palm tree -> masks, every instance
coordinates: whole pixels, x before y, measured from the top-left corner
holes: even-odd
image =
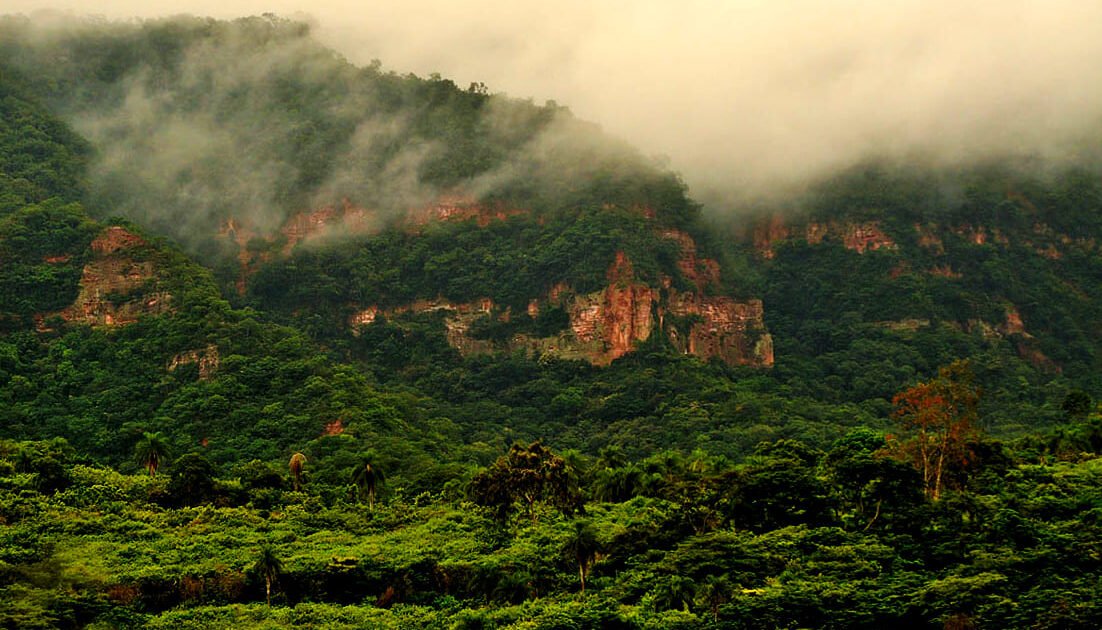
[[[638,494],[642,489],[646,480],[643,472],[633,464],[629,466],[614,468],[604,468],[597,473],[593,490],[594,498],[600,501],[609,502],[621,502],[629,500]]]
[[[355,467],[352,472],[352,482],[358,487],[361,501],[365,496],[369,503],[369,509],[373,509],[378,486],[385,482],[385,477],[381,470],[370,461],[370,459],[365,459],[362,463]]]
[[[659,583],[656,589],[654,602],[656,610],[660,611],[665,610],[681,609],[687,612],[694,597],[696,583],[690,578],[677,575],[671,575],[665,580]]]
[[[293,482],[293,490],[296,492],[301,491],[302,485],[302,477],[304,466],[308,459],[301,452],[297,452],[292,455],[289,463],[289,467]]]
[[[270,546],[264,545],[261,549],[260,554],[252,569],[256,573],[264,576],[266,587],[266,601],[268,606],[271,607],[271,593],[272,585],[282,572],[282,564]]]
[[[619,468],[627,465],[627,459],[621,447],[617,445],[609,445],[599,450],[595,468],[599,470],[609,468]]]
[[[585,593],[586,578],[600,551],[600,545],[596,537],[596,533],[592,525],[587,520],[579,519],[574,521],[574,529],[563,548],[564,555],[577,563],[581,586],[581,594]]]
[[[135,444],[135,456],[138,461],[148,472],[149,476],[153,477],[166,460],[168,451],[164,436],[159,432],[143,432],[141,439]]]
[[[733,589],[729,579],[724,575],[708,575],[697,590],[697,597],[702,604],[707,606],[712,613],[714,623],[718,623],[719,608],[730,601]]]

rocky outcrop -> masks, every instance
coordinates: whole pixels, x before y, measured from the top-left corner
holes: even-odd
[[[675,294],[669,300],[667,324],[664,328],[672,344],[684,353],[707,359],[716,358],[730,365],[772,366],[774,362],[772,338],[764,326],[764,310],[761,300],[753,299],[746,302],[738,302],[728,297],[704,297],[695,293]]]
[[[257,255],[248,247],[251,241],[259,236],[257,232],[243,222],[232,217],[222,222],[219,231],[219,237],[230,241],[237,247],[238,275],[235,281],[235,289],[239,295],[244,295],[248,277],[254,272],[253,263]]]
[[[298,243],[335,236],[372,233],[380,228],[377,214],[366,209],[354,206],[346,200],[340,207],[328,206],[308,212],[297,213],[288,219],[279,230],[285,241],[281,250],[282,255],[288,255]]]
[[[78,297],[71,306],[57,314],[67,321],[110,326],[132,323],[140,316],[168,312],[171,307],[171,295],[156,288],[156,268],[152,261],[143,259],[145,252],[141,251],[147,244],[142,238],[119,226],[112,226],[105,229],[90,245],[92,255],[83,268]]]
[[[470,334],[470,329],[477,319],[494,314],[495,306],[492,300],[486,298],[466,303],[454,303],[444,299],[422,300],[388,309],[372,306],[358,310],[349,318],[349,324],[354,335],[359,327],[372,324],[380,318],[391,319],[406,314],[441,312],[447,315],[444,319],[445,333],[448,343],[462,354],[467,355],[493,352],[494,344],[487,340],[475,339]]]
[[[695,285],[698,291],[702,291],[710,285],[718,285],[720,278],[720,267],[716,260],[699,257],[695,241],[689,234],[676,230],[665,230],[659,233],[664,238],[675,241],[680,247],[680,255],[677,262],[679,270],[686,278]]]
[[[883,248],[895,248],[895,243],[881,228],[878,222],[874,221],[860,223],[831,221],[826,223],[809,223],[806,228],[806,239],[809,244],[818,244],[827,239],[840,240],[845,248],[859,253],[863,253]]]
[[[276,253],[286,257],[300,243],[353,234],[373,233],[380,228],[380,220],[376,213],[353,205],[346,200],[339,206],[329,206],[293,214],[275,233],[262,233],[249,223],[232,217],[222,222],[218,236],[236,245],[239,272],[234,286],[239,294],[244,294],[248,279],[261,264],[271,261]],[[276,252],[272,249],[277,243],[281,244]],[[255,246],[258,242],[262,245],[258,250]]]
[[[966,329],[971,332],[976,330],[985,337],[1006,339],[1012,343],[1020,358],[1028,362],[1036,368],[1053,373],[1062,373],[1062,368],[1042,351],[1035,337],[1027,331],[1025,324],[1018,309],[1013,304],[1007,304],[1004,321],[994,325],[982,320],[971,320],[967,322]]]
[[[1004,245],[1008,244],[1009,240],[1000,230],[981,225],[964,224],[952,227],[952,232],[958,236],[962,237],[970,243],[976,245],[985,245],[992,242]]]
[[[377,233],[384,225],[386,218],[376,211],[356,206],[347,200],[339,204],[296,213],[290,217],[275,232],[262,232],[246,221],[231,217],[222,222],[218,236],[236,245],[239,273],[234,285],[239,294],[245,294],[249,277],[263,264],[278,256],[286,257],[301,243],[319,242],[329,238],[351,235]],[[447,195],[426,206],[410,209],[397,225],[413,233],[434,222],[475,220],[479,226],[484,227],[495,221],[504,221],[511,217],[527,213],[523,210],[481,204],[472,198],[459,195]]]
[[[504,221],[511,217],[526,214],[526,211],[502,206],[490,206],[482,204],[472,197],[461,195],[444,195],[428,206],[410,209],[407,213],[405,223],[408,229],[416,229],[434,222],[459,221],[475,220],[480,227],[485,227],[495,221]]]
[[[707,360],[714,358],[732,365],[772,366],[774,361],[772,340],[764,325],[761,300],[740,302],[726,296],[707,296],[700,290],[679,292],[666,282],[658,289],[638,280],[627,255],[619,251],[606,274],[607,285],[600,291],[580,294],[564,283],[555,284],[544,297],[531,300],[526,309],[528,316],[535,317],[546,307],[562,308],[568,315],[568,328],[553,337],[535,337],[521,332],[503,343],[470,337],[471,325],[481,317],[495,317],[504,322],[511,317],[510,309],[500,309],[489,299],[457,304],[441,300],[422,301],[394,309],[382,309],[373,306],[356,311],[348,322],[353,328],[374,322],[381,315],[388,318],[406,313],[445,311],[444,325],[448,343],[464,354],[520,350],[573,359],[583,359],[597,365],[605,365],[635,350],[638,344],[662,333],[679,351]],[[696,258],[695,244],[686,234],[666,235],[682,242],[683,257],[678,267],[697,286],[718,282],[718,268],[710,261]]]
[[[754,248],[763,258],[771,259],[775,257],[774,244],[787,239],[791,237],[792,231],[785,223],[781,216],[773,215],[763,222],[759,222],[753,229],[752,239]]]
[[[573,296],[565,306],[570,318],[570,329],[575,341],[581,344],[587,359],[596,364],[604,365],[632,351],[636,343],[649,339],[655,328],[659,295],[657,290],[636,281],[630,259],[622,252],[618,252],[607,273],[608,284],[604,290],[595,293]],[[565,291],[561,289],[557,292],[561,303]],[[569,340],[563,340],[566,346]]]
[[[791,227],[777,214],[757,223],[753,228],[751,238],[755,249],[762,258],[771,259],[775,256],[775,244],[793,238],[798,234],[809,244],[813,245],[833,241],[839,242],[847,249],[860,253],[882,249],[895,249],[896,242],[885,232],[878,221],[854,222],[831,221],[823,222],[806,222],[802,228]]]
[[[173,372],[181,366],[188,365],[197,365],[198,369],[199,380],[209,380],[220,366],[220,354],[216,345],[211,344],[201,349],[194,349],[177,354],[170,359],[166,366],[166,371]]]

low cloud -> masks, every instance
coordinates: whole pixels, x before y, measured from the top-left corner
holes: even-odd
[[[1102,4],[1074,0],[985,2],[936,0],[887,2],[790,0],[725,2],[690,0],[681,3],[565,0],[553,3],[422,0],[401,2],[195,1],[181,3],[104,0],[95,10],[111,17],[187,12],[227,17],[275,10],[285,15],[310,14],[320,38],[359,65],[377,58],[398,72],[439,73],[461,85],[478,81],[516,97],[553,99],[651,154],[668,156],[672,167],[683,174],[694,194],[720,210],[749,195],[791,186],[874,155],[891,158],[919,157],[949,164],[1005,154],[1032,155],[1058,160],[1076,155],[1097,141],[1102,104]],[[84,3],[40,0],[8,0],[6,10],[19,12],[48,6],[86,12]]]

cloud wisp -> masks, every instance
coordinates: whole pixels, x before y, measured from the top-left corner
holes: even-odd
[[[110,17],[188,12],[226,17],[270,11],[311,16],[320,37],[356,64],[378,59],[399,72],[440,73],[462,85],[477,81],[514,96],[553,99],[649,153],[666,155],[699,197],[720,208],[748,195],[791,186],[874,155],[892,158],[918,157],[949,164],[1005,154],[1032,155],[1058,160],[1078,153],[1097,138],[1102,109],[1102,4],[1070,0],[1039,3],[1026,0],[983,1],[905,0],[894,2],[787,0],[648,2],[563,0],[557,3],[421,0],[401,2],[319,2],[306,5],[299,0],[154,2],[104,0],[95,10]],[[9,0],[7,11],[28,11],[50,7],[86,12],[84,4],[59,0]]]

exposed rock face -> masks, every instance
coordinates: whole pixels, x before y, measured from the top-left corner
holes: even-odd
[[[146,244],[142,238],[119,226],[110,226],[91,242],[90,247],[95,254],[104,256],[131,249]]]
[[[618,252],[615,261],[607,272],[608,285],[604,290],[594,293],[574,296],[565,306],[570,318],[570,328],[574,338],[582,347],[574,350],[581,350],[590,361],[596,364],[605,365],[633,350],[635,344],[649,338],[655,328],[656,307],[659,299],[658,291],[635,281],[631,262],[623,252]],[[558,293],[560,302],[565,292],[561,289]],[[563,340],[564,345],[569,346],[569,340]]]
[[[248,243],[259,235],[252,228],[233,218],[223,221],[219,231],[219,236],[233,242],[238,248],[237,258],[239,267],[239,273],[235,285],[236,292],[240,295],[245,294],[247,280],[254,270],[252,266],[254,253],[249,250]]]
[[[283,243],[278,254],[288,256],[297,244],[332,236],[371,233],[379,229],[379,217],[369,210],[354,206],[346,200],[340,207],[329,206],[306,212],[299,212],[290,217],[278,231]],[[278,233],[262,234],[246,222],[231,217],[222,222],[219,232],[219,236],[232,242],[237,246],[237,255],[240,271],[234,286],[239,294],[244,294],[248,279],[260,264],[271,261],[273,251],[254,251],[249,245],[257,239],[270,244],[276,241]]]
[[[1034,336],[1028,332],[1022,319],[1020,313],[1014,305],[1008,303],[1004,321],[996,325],[980,320],[970,320],[967,324],[967,329],[971,331],[978,330],[984,337],[1003,338],[1008,339],[1014,346],[1019,356],[1037,368],[1054,373],[1060,373],[1063,369],[1041,350]]]
[[[134,322],[141,315],[162,313],[170,310],[171,295],[155,290],[156,270],[153,262],[140,259],[135,250],[146,245],[142,238],[118,226],[112,226],[103,231],[91,244],[93,255],[83,268],[79,294],[74,304],[58,314],[66,320],[96,325],[121,325]]]
[[[448,311],[445,323],[447,342],[465,355],[519,349],[567,358],[583,359],[598,365],[605,365],[633,351],[638,343],[648,340],[656,333],[664,333],[678,350],[706,359],[716,358],[730,364],[770,367],[774,361],[772,340],[765,328],[761,300],[738,302],[727,296],[704,296],[701,291],[679,292],[671,288],[654,288],[637,280],[630,259],[620,251],[606,273],[607,285],[603,290],[579,295],[562,282],[552,287],[545,297],[528,302],[527,311],[530,316],[538,315],[544,304],[562,308],[569,316],[568,329],[553,337],[538,338],[523,334],[516,335],[504,345],[469,337],[471,324],[480,317],[493,316],[508,322],[509,309],[499,310],[488,298],[471,303],[453,304],[443,300],[422,301],[385,312],[374,306],[358,311],[348,321],[353,327],[374,322],[379,315],[391,316],[409,312]],[[718,281],[718,266],[712,261],[697,258],[695,244],[687,234],[665,234],[682,244],[683,258],[678,262],[682,272],[699,287]]]
[[[1006,311],[1006,319],[1000,331],[1007,335],[1019,334],[1026,335],[1026,330],[1020,314],[1016,307],[1010,305]]]
[[[989,229],[984,225],[975,226],[968,224],[952,227],[953,233],[964,238],[969,242],[975,245],[985,245],[992,241],[1002,244],[1008,244],[1008,239],[997,229]]]
[[[301,212],[294,215],[279,229],[286,241],[282,249],[282,255],[288,255],[298,243],[328,236],[371,233],[379,228],[378,217],[368,210],[354,206],[346,200],[340,208],[329,206],[309,212]]]
[[[705,258],[699,258],[695,242],[689,234],[676,230],[666,230],[660,233],[662,237],[676,241],[681,249],[681,254],[678,260],[678,266],[683,275],[695,285],[698,291],[702,291],[709,285],[717,284],[720,279],[720,269],[717,261]]]
[[[778,215],[773,215],[766,221],[757,225],[754,229],[752,237],[755,250],[763,257],[771,260],[775,255],[773,248],[774,243],[788,239],[791,235],[791,231],[785,224],[782,218]]]
[[[449,195],[441,197],[433,203],[424,207],[409,209],[406,218],[406,224],[411,228],[419,228],[433,222],[444,221],[460,221],[475,220],[479,226],[485,227],[492,222],[506,220],[510,217],[525,214],[523,210],[507,208],[503,206],[497,207],[489,207],[481,204],[473,198],[461,195]]]
[[[756,252],[764,259],[772,259],[775,255],[775,244],[794,238],[801,238],[811,245],[829,241],[839,241],[845,248],[860,253],[886,248],[893,249],[898,246],[877,221],[857,222],[828,221],[824,222],[810,222],[788,225],[781,216],[775,215],[756,221],[743,237],[751,241]],[[940,225],[936,223],[914,223],[917,245],[936,255],[942,255],[946,252],[944,237],[954,235],[973,245],[982,246],[1010,246],[1012,237],[997,227],[967,223]],[[1095,252],[1099,246],[1093,239],[1076,237],[1058,232],[1049,225],[1041,222],[1035,222],[1028,234],[1014,233],[1015,243],[1031,248],[1038,255],[1054,260],[1062,259],[1069,247],[1084,252]],[[1034,215],[1037,211],[1029,201],[1017,193],[1009,193],[1008,200],[1017,202]]]
[[[197,364],[200,380],[207,380],[216,372],[220,365],[220,354],[216,345],[211,344],[204,348],[191,350],[177,354],[170,359],[166,367],[167,371],[171,372],[183,365]]]
[[[894,240],[885,233],[877,221],[851,222],[828,221],[828,222],[807,222],[802,231],[803,240],[813,245],[832,240],[839,241],[847,249],[860,253],[884,248],[891,249],[896,247]],[[754,226],[751,237],[755,249],[762,258],[771,259],[775,256],[774,245],[778,242],[792,238],[797,233],[796,229],[788,226],[780,216],[772,216]]]
[[[471,327],[475,320],[493,313],[494,305],[492,300],[485,298],[474,302],[464,303],[453,303],[445,299],[429,300],[422,300],[390,309],[382,309],[376,306],[371,306],[356,312],[348,319],[354,335],[358,327],[374,323],[380,315],[388,319],[407,313],[424,313],[441,311],[447,313],[444,323],[446,339],[450,345],[464,355],[493,352],[494,346],[491,341],[472,338],[469,334]]]
[[[271,261],[276,254],[286,257],[300,244],[336,236],[376,233],[383,227],[384,217],[376,211],[356,206],[346,200],[339,206],[328,206],[293,214],[276,232],[262,233],[247,222],[232,217],[222,222],[218,236],[235,244],[240,271],[234,287],[242,296],[246,291],[248,279],[261,264]],[[495,221],[502,221],[514,216],[525,214],[525,210],[486,206],[469,197],[457,195],[441,197],[427,206],[410,209],[400,224],[410,231],[416,231],[433,222],[475,220],[479,226],[484,227]],[[255,251],[249,246],[257,241],[272,244],[281,238],[282,244],[277,253],[271,250]]]
[[[764,311],[762,301],[756,299],[741,303],[727,297],[702,297],[694,293],[672,295],[669,304],[669,313],[690,322],[688,331],[681,330],[679,325],[672,323],[665,328],[672,343],[683,352],[706,359],[715,358],[732,365],[772,366],[774,362],[772,338],[764,327]]]
[[[843,243],[846,248],[860,253],[885,248],[895,248],[895,243],[888,235],[883,232],[877,222],[869,222],[860,224],[846,224],[842,230]]]

